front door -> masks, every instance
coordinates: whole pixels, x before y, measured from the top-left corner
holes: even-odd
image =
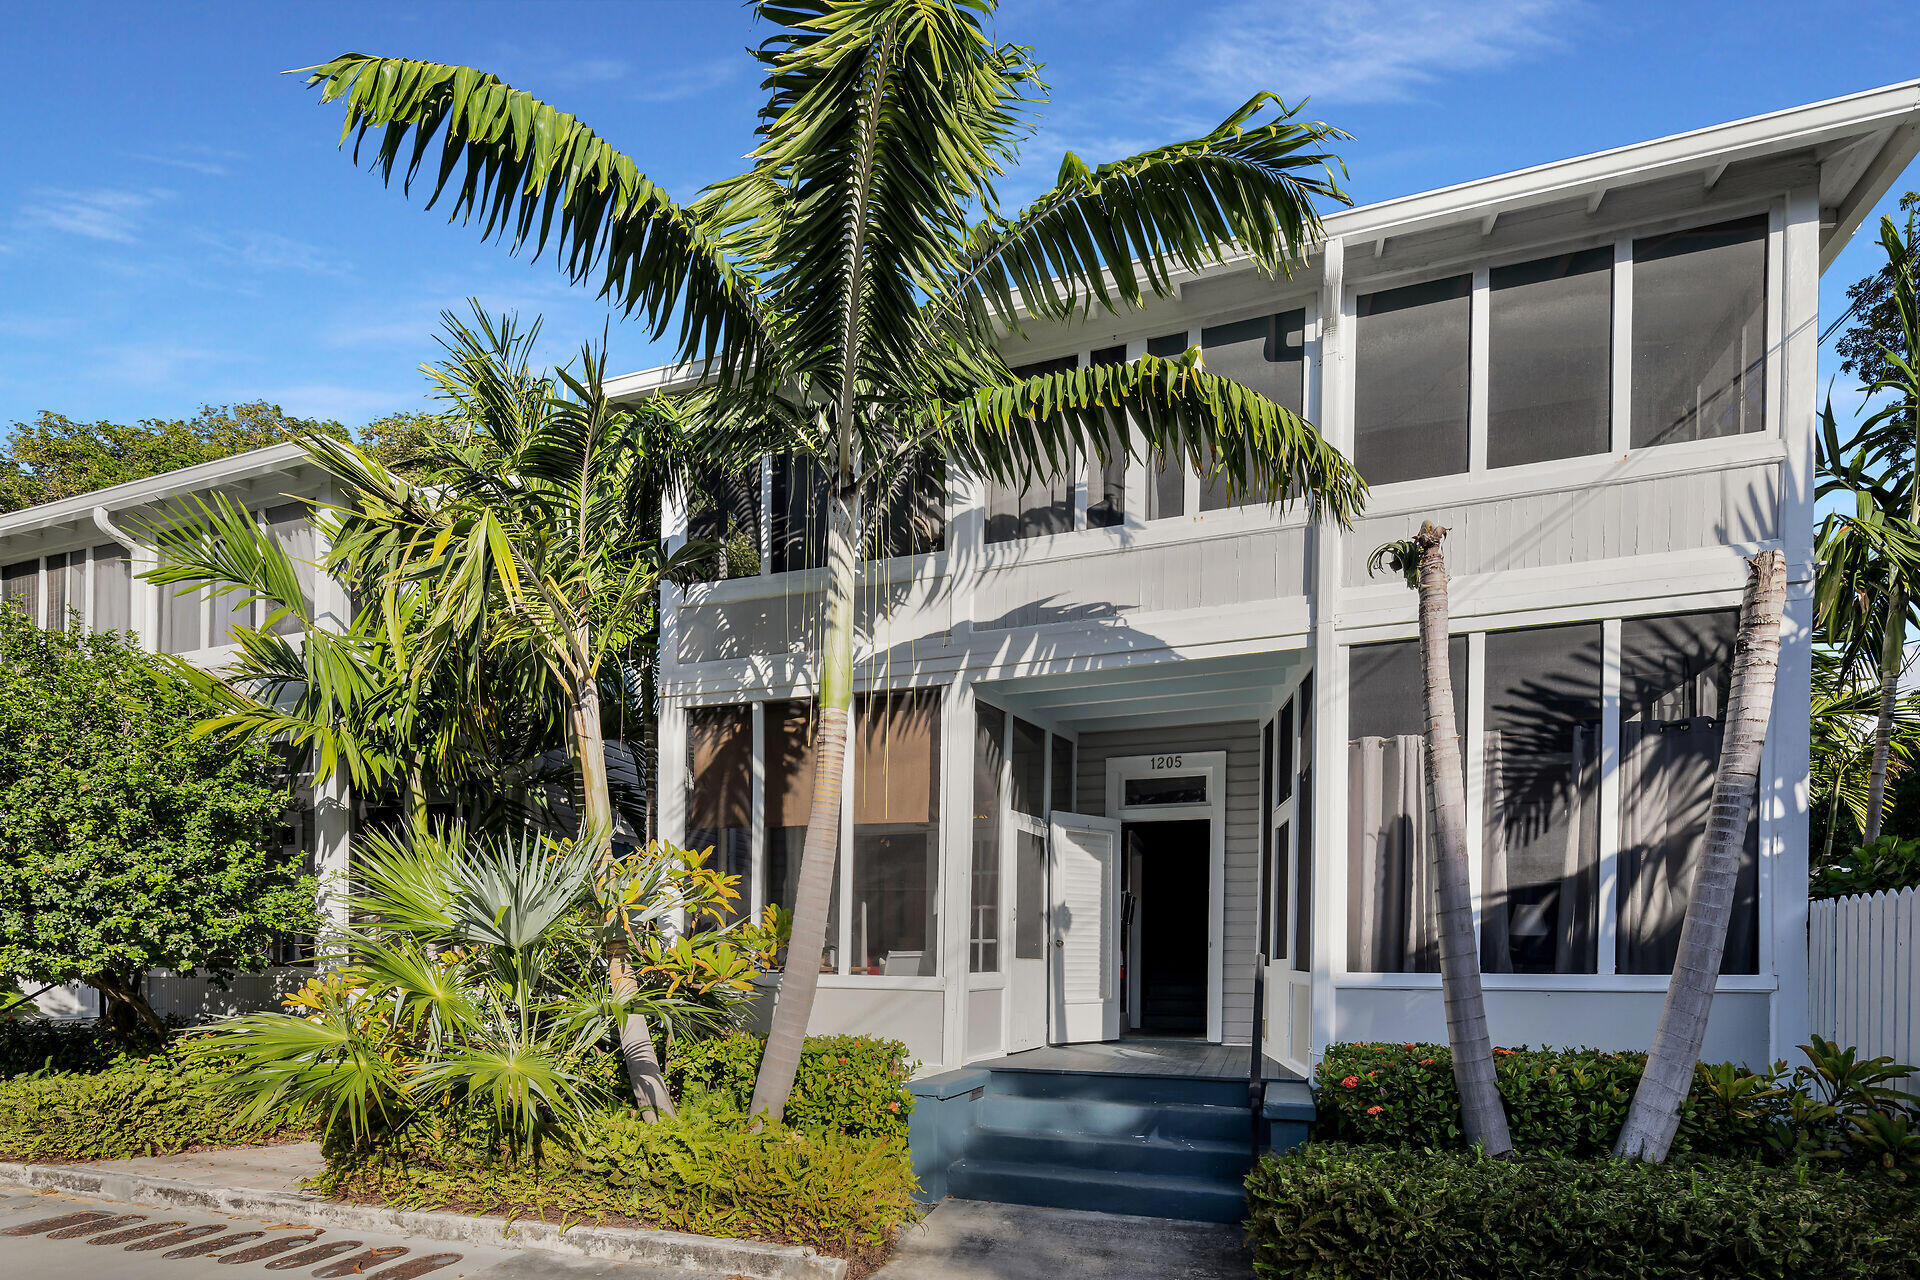
[[[1015,1053],[1042,1046],[1047,1042],[1048,966],[1047,838],[1041,821],[1016,813],[1010,821],[1014,854],[1014,893],[1011,926],[1013,942],[1009,974],[1010,1021],[1008,1050]]]
[[[1120,1029],[1118,951],[1121,839],[1121,824],[1114,819],[1056,812],[1051,821],[1049,847],[1051,982],[1054,1043],[1071,1043],[1117,1039]]]

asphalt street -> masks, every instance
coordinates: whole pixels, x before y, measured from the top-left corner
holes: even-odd
[[[340,1280],[352,1276],[377,1280],[621,1280],[726,1280],[720,1276],[574,1258],[550,1253],[472,1247],[394,1235],[247,1219],[208,1211],[153,1209],[56,1193],[0,1192],[0,1276],[10,1280],[205,1280]]]

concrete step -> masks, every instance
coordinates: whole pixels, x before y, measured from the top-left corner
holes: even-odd
[[[1143,1104],[1170,1103],[1220,1106],[1245,1110],[1250,1103],[1246,1080],[1172,1076],[1105,1074],[1035,1070],[1004,1070],[992,1072],[988,1091],[994,1095],[1021,1097],[1119,1101]]]
[[[1236,1178],[1190,1178],[1079,1169],[1054,1165],[1020,1165],[968,1158],[953,1164],[949,1176],[949,1192],[958,1197],[998,1202],[1211,1222],[1239,1222],[1245,1215],[1244,1185]]]
[[[1162,1138],[1174,1140],[1233,1142],[1247,1138],[1251,1114],[1244,1102],[1235,1107],[1173,1102],[1118,1101],[1098,1098],[1044,1097],[1006,1095],[983,1098],[978,1124],[1008,1131],[1124,1138]]]
[[[1244,1118],[1239,1140],[1045,1133],[989,1126],[978,1128],[969,1137],[964,1158],[994,1164],[1026,1167],[1053,1166],[1096,1172],[1152,1174],[1168,1177],[1235,1180],[1242,1178],[1253,1160],[1251,1121]]]

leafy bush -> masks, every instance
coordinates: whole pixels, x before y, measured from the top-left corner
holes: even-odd
[[[1804,1050],[1809,1062],[1790,1071],[1784,1062],[1756,1074],[1733,1064],[1699,1064],[1673,1151],[1785,1164],[1808,1157],[1879,1168],[1900,1180],[1920,1175],[1920,1132],[1909,1097],[1890,1086],[1913,1072],[1887,1058],[1863,1059],[1816,1036]],[[1449,1049],[1443,1045],[1366,1043],[1331,1045],[1315,1073],[1316,1138],[1360,1144],[1455,1150],[1465,1145]],[[1645,1054],[1581,1049],[1495,1049],[1496,1073],[1516,1150],[1524,1154],[1581,1158],[1610,1154],[1644,1067]]]
[[[27,1076],[0,1083],[0,1158],[23,1161],[111,1159],[164,1154],[210,1146],[250,1144],[300,1136],[305,1132],[299,1112],[285,1108],[256,1120],[242,1117],[242,1102],[232,1092],[222,1067],[156,1056],[95,1073]]]
[[[1298,1280],[1445,1280],[1501,1276],[1606,1277],[1610,1280],[1737,1280],[1818,1276],[1825,1280],[1909,1275],[1920,1252],[1920,1197],[1875,1181],[1734,1162],[1692,1160],[1661,1166],[1613,1160],[1579,1161],[1534,1156],[1492,1161],[1472,1152],[1430,1152],[1316,1143],[1290,1156],[1265,1158],[1248,1175],[1249,1239],[1257,1275]]]
[[[43,1071],[89,1073],[105,1070],[123,1058],[143,1057],[162,1048],[162,1043],[142,1026],[129,1027],[125,1032],[117,1031],[104,1020],[90,1021],[27,1018],[0,1021],[0,1080]]]
[[[1833,859],[1815,869],[1810,881],[1810,894],[1815,900],[1920,887],[1920,838],[1885,836],[1867,845],[1836,851]]]
[[[806,1038],[793,1091],[785,1110],[786,1123],[799,1128],[862,1137],[906,1139],[913,1098],[907,1086],[912,1063],[902,1042],[872,1037],[844,1035]],[[669,1085],[681,1099],[704,1097],[726,1108],[742,1112],[750,1105],[755,1077],[764,1049],[764,1038],[743,1032],[703,1039],[677,1041],[670,1050],[665,1070]]]
[[[646,1225],[707,1235],[756,1238],[806,1245],[839,1256],[863,1257],[888,1249],[897,1230],[915,1220],[915,1183],[905,1146],[888,1138],[860,1138],[781,1127],[750,1133],[738,1114],[693,1104],[676,1118],[648,1124],[631,1111],[595,1112],[536,1158],[508,1164],[479,1156],[456,1125],[420,1126],[370,1148],[335,1152],[316,1187],[325,1194],[419,1208],[446,1207],[487,1214],[560,1216]]]

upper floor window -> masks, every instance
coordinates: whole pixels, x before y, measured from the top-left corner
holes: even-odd
[[[1296,414],[1304,413],[1305,310],[1298,310],[1203,328],[1201,344],[1207,370],[1246,386]],[[1198,507],[1201,512],[1271,502],[1277,495],[1265,492],[1233,491],[1224,478],[1208,475],[1202,478]]]
[[[1605,453],[1610,447],[1612,286],[1613,250],[1610,246],[1497,268],[1490,271],[1489,296],[1487,466],[1497,467]]]
[[[946,523],[944,473],[939,459],[919,462],[875,478],[865,499],[859,556],[868,559],[927,554],[943,549]],[[824,565],[827,522],[827,477],[814,459],[789,455],[772,459],[768,506],[771,572],[780,574]]]
[[[1069,469],[1047,477],[1033,477],[1017,488],[992,479],[987,483],[986,542],[992,544],[1070,532],[1074,526],[1073,476]],[[1017,378],[1031,378],[1073,369],[1079,365],[1077,356],[1068,356],[1016,367],[1012,371]]]
[[[233,643],[237,628],[263,626],[274,609],[263,603],[248,603],[242,591],[217,592],[212,588],[168,584],[158,587],[160,598],[158,648],[165,653],[183,653]],[[317,546],[307,503],[288,503],[256,513],[266,531],[276,539],[292,561],[303,596],[302,605],[310,616],[313,609]],[[279,634],[297,634],[302,627],[297,617],[285,616],[275,622],[272,629]]]
[[[0,598],[11,602],[36,624],[47,629],[77,625],[100,631],[131,628],[131,574],[127,549],[116,544],[104,545],[17,562],[0,570]]]
[[[1087,528],[1118,527],[1124,520],[1126,493],[1125,481],[1128,463],[1127,424],[1124,415],[1116,413],[1109,427],[1106,457],[1090,455],[1087,460]],[[1092,366],[1127,364],[1126,346],[1117,345],[1092,352],[1090,362]]]
[[[1763,429],[1766,332],[1767,217],[1758,216],[1637,240],[1633,244],[1632,377],[1631,444],[1637,447],[1734,435]]]
[[[1189,468],[1184,458],[1168,455],[1156,448],[1151,455],[1146,518],[1150,520],[1178,517],[1186,514],[1186,478]],[[1147,354],[1162,359],[1178,359],[1189,347],[1189,335],[1183,331],[1150,339],[1147,344]]]
[[[1362,295],[1358,298],[1355,346],[1354,462],[1370,484],[1378,484],[1459,473],[1468,470],[1469,383],[1471,275],[1463,275]]]
[[[760,516],[761,498],[758,465],[731,474],[709,473],[690,483],[687,498],[687,533],[691,542],[713,544],[712,554],[702,559],[701,576],[713,580],[757,576],[760,571]]]

